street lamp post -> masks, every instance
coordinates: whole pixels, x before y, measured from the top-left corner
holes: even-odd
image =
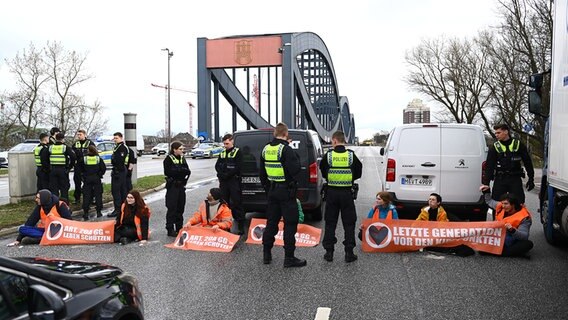
[[[170,60],[173,55],[173,51],[171,51],[167,48],[162,49],[162,51],[167,51],[168,65],[168,71],[167,92],[167,104],[166,117],[167,123],[166,130],[168,146],[172,145],[171,144],[171,127],[170,106]]]

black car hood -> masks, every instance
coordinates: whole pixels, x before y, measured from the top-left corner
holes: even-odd
[[[69,289],[74,292],[80,292],[103,284],[122,274],[124,272],[119,268],[95,262],[90,262],[58,259],[31,257],[26,257],[12,258],[0,257],[0,265],[15,269],[36,277],[44,279]]]

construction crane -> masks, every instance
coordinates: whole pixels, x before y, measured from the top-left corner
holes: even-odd
[[[188,102],[189,108],[189,133],[193,135],[193,113],[195,106],[190,102]],[[166,111],[167,109],[167,99],[168,87],[169,86],[165,85],[164,86],[151,83],[151,86],[165,89],[165,99]],[[198,93],[195,91],[189,90],[170,87],[169,89],[171,90],[185,92],[196,94]],[[166,119],[166,128],[168,124]]]

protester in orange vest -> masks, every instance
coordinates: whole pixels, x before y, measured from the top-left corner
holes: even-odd
[[[435,193],[431,193],[428,199],[428,206],[422,208],[420,213],[416,220],[425,221],[429,221],[446,222],[451,221],[448,219],[448,215],[445,210],[442,206],[442,198],[439,194]],[[475,251],[471,248],[467,246],[462,244],[457,246],[451,247],[427,247],[423,249],[427,251],[435,252],[459,256],[464,257],[474,255]]]
[[[368,214],[367,218],[376,221],[379,219],[385,219],[387,220],[398,219],[398,214],[396,209],[394,205],[392,205],[392,199],[391,194],[387,192],[381,191],[376,194],[376,198],[375,205],[371,209]],[[362,224],[359,229],[358,238],[362,241]]]
[[[520,200],[516,195],[509,193],[502,196],[500,203],[491,198],[490,187],[483,184],[480,188],[484,195],[486,204],[495,210],[495,220],[505,222],[506,232],[505,242],[501,256],[525,256],[533,247],[533,242],[528,240],[532,219],[530,214],[524,205],[521,204]]]
[[[18,231],[19,231],[16,241],[8,244],[8,246],[15,246],[20,244],[25,237],[36,238],[36,242],[42,237],[45,230],[45,226],[47,223],[47,216],[62,217],[60,218],[71,219],[71,212],[65,202],[60,200],[56,195],[53,195],[48,189],[43,189],[38,191],[35,198],[36,206],[27,220],[24,225],[20,226]]]
[[[207,199],[200,203],[199,210],[195,212],[193,216],[185,226],[188,227],[198,225],[196,226],[207,227],[216,230],[221,229],[227,231],[231,230],[232,222],[232,213],[228,206],[222,198],[222,194],[220,188],[212,188],[209,192]]]
[[[435,193],[431,193],[428,199],[428,206],[422,208],[420,213],[416,220],[427,221],[442,221],[446,222],[449,221],[447,214],[443,207],[441,206],[442,198],[439,194]]]
[[[133,241],[140,241],[140,245],[146,244],[149,234],[149,219],[151,214],[150,210],[137,190],[132,190],[127,195],[124,203],[122,204],[120,214],[116,216],[115,234],[114,238],[116,242],[120,242],[120,244],[125,245]]]

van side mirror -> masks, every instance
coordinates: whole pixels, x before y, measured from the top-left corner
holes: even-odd
[[[382,146],[380,150],[380,155],[383,156],[384,156],[385,150],[384,146],[383,148]]]
[[[66,308],[62,298],[57,293],[42,285],[31,285],[28,290],[28,312],[30,319],[39,320],[53,320],[66,318]]]

